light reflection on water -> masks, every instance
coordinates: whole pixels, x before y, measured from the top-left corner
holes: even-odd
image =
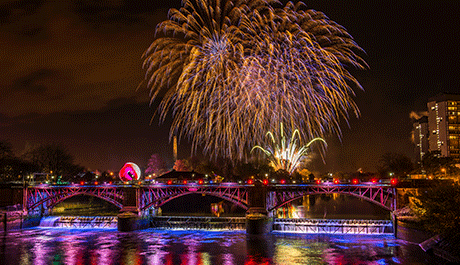
[[[274,233],[263,237],[249,237],[242,231],[229,231],[225,232],[211,231],[170,231],[149,229],[135,232],[119,232],[115,229],[87,229],[37,228],[0,234],[0,264],[34,264],[38,265],[51,264],[106,264],[110,265],[127,264],[176,264],[193,265],[222,264],[226,265],[237,264],[253,265],[260,264],[393,264],[436,264],[436,259],[423,252],[417,245],[396,239],[392,236],[328,235],[307,235]]]

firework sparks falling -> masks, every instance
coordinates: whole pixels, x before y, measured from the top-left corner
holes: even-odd
[[[323,13],[306,9],[303,3],[296,4],[288,3],[284,8],[276,8],[277,0],[234,1],[220,0],[185,0],[180,10],[170,9],[169,19],[161,23],[157,30],[165,34],[155,40],[143,56],[147,84],[151,91],[152,101],[161,96],[160,115],[163,120],[170,111],[174,114],[170,134],[191,137],[193,147],[202,146],[204,151],[214,157],[222,156],[232,159],[243,159],[250,148],[264,140],[265,133],[272,130],[280,123],[290,124],[294,128],[299,128],[299,137],[310,139],[321,137],[329,133],[340,133],[339,122],[341,117],[347,120],[349,110],[358,116],[358,108],[351,98],[355,95],[349,84],[360,87],[356,79],[345,69],[344,64],[364,69],[367,64],[355,53],[362,51],[343,27],[328,19]]]
[[[313,139],[305,145],[301,146],[300,141],[300,133],[298,129],[293,130],[290,138],[286,137],[283,127],[283,123],[280,126],[280,134],[278,138],[270,131],[265,134],[269,138],[268,142],[271,143],[265,148],[259,145],[254,146],[251,151],[251,152],[258,149],[262,151],[267,156],[271,166],[277,171],[280,170],[284,170],[291,174],[295,171],[302,161],[306,159],[310,151],[310,145],[316,141],[320,141],[326,144],[323,138],[317,138]]]

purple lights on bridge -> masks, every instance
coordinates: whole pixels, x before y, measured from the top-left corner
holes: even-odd
[[[255,185],[244,185],[233,183],[205,184],[191,183],[181,185],[177,184],[171,185],[160,183],[145,185],[85,185],[51,186],[42,185],[25,187],[24,204],[27,212],[32,213],[50,209],[65,199],[78,195],[87,195],[97,197],[115,205],[121,209],[128,189],[136,193],[136,209],[142,213],[150,208],[156,208],[176,198],[190,194],[206,194],[221,198],[249,210],[248,199],[248,189]],[[307,195],[340,193],[361,198],[391,211],[396,209],[396,190],[394,186],[380,183],[370,184],[344,184],[323,183],[319,184],[298,184],[268,185],[259,187],[266,189],[266,210],[272,211],[292,201]]]

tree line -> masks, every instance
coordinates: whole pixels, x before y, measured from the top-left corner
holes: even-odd
[[[39,145],[28,149],[20,155],[14,154],[12,146],[8,141],[0,140],[0,181],[21,181],[35,172],[46,173],[59,177],[61,181],[92,181],[97,176],[100,181],[109,181],[116,180],[116,174],[109,172],[96,173],[86,172],[84,167],[74,163],[74,157],[63,147],[56,144]],[[307,164],[302,164],[292,175],[284,170],[275,171],[269,164],[269,160],[262,158],[255,158],[245,162],[235,162],[222,158],[211,160],[194,156],[184,159],[177,160],[171,169],[159,154],[153,154],[147,161],[143,174],[146,179],[153,179],[172,170],[181,171],[193,171],[212,177],[218,177],[226,181],[246,180],[251,177],[261,179],[269,177],[278,180],[282,179],[296,181],[305,181],[319,178],[330,177],[330,175],[313,174]],[[460,169],[457,163],[450,158],[442,157],[436,152],[429,152],[424,156],[421,164],[415,165],[408,156],[400,153],[389,152],[382,155],[380,160],[376,162],[377,172],[366,172],[359,170],[350,173],[334,172],[333,178],[346,179],[358,178],[364,180],[374,178],[394,178],[405,179],[411,174],[423,174],[430,178],[436,179],[460,175]]]
[[[4,140],[0,140],[0,181],[22,181],[37,172],[42,173],[48,173],[51,175],[59,177],[62,180],[69,180],[79,173],[84,171],[84,167],[81,166],[74,163],[74,159],[65,148],[56,144],[39,145],[33,148],[30,148],[20,155],[15,155],[10,142]]]

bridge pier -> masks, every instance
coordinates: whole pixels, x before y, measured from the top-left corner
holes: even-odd
[[[124,187],[123,190],[124,197],[123,198],[123,206],[120,212],[117,216],[118,221],[117,224],[118,231],[126,232],[144,229],[149,227],[149,217],[140,216],[139,205],[139,188],[135,187]]]
[[[266,200],[268,189],[267,187],[260,184],[261,183],[257,183],[253,186],[248,188],[248,204],[249,208],[246,214],[246,233],[250,235],[262,235],[267,234],[271,232],[273,227],[273,217],[270,217],[268,212],[266,209]]]

